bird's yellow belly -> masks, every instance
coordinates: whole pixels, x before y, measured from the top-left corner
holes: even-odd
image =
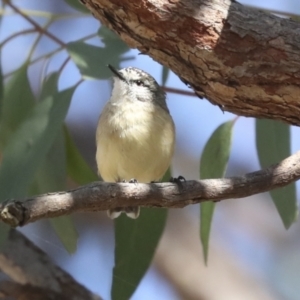
[[[139,182],[145,183],[158,180],[163,176],[170,164],[174,149],[174,126],[171,117],[165,112],[165,118],[160,118],[155,121],[155,115],[153,120],[145,119],[141,120],[137,120],[133,117],[130,122],[128,119],[122,126],[122,130],[109,130],[109,124],[106,124],[106,130],[97,131],[97,147],[96,160],[100,174],[104,181],[112,182],[126,180],[135,179]],[[114,123],[111,128],[115,128]]]

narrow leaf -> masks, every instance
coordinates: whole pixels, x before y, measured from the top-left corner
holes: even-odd
[[[27,66],[23,66],[16,72],[4,87],[4,94],[2,104],[2,111],[0,127],[0,145],[2,149],[7,142],[10,136],[27,117],[29,112],[31,111],[35,103],[35,98],[32,92],[27,75]]]
[[[41,100],[46,99],[47,97],[52,95],[53,93],[57,93],[58,87],[59,72],[54,72],[52,73],[47,75],[47,76],[44,80],[42,85],[42,89],[39,98]]]
[[[115,266],[113,271],[112,300],[126,299],[130,299],[136,288],[150,265],[165,225],[167,213],[167,209],[146,209],[141,209],[141,214],[137,220],[133,220],[124,215],[115,220],[115,238],[116,242],[115,249]]]
[[[70,177],[76,182],[81,185],[82,185],[95,181],[99,180],[98,176],[95,174],[91,168],[86,162],[80,153],[75,144],[66,126],[65,125],[64,132],[66,145],[67,167],[67,172]]]
[[[10,138],[7,146],[4,150],[2,163],[0,169],[0,200],[2,201],[8,198],[25,196],[39,166],[44,159],[55,139],[59,130],[60,130],[68,109],[75,87],[73,87],[53,95],[35,105],[28,116]]]
[[[281,122],[272,120],[256,119],[256,143],[258,155],[261,167],[265,168],[275,163],[279,162],[290,155],[290,126]],[[292,223],[296,221],[298,212],[295,183],[293,183],[282,188],[271,191],[270,194],[286,229],[290,227]]]
[[[71,216],[62,216],[56,218],[50,219],[51,224],[60,240],[67,251],[71,254],[76,252],[78,239],[78,234],[73,222]]]
[[[98,79],[105,79],[111,76],[111,72],[107,66],[108,62],[118,68],[120,62],[126,60],[126,58],[120,58],[119,51],[112,49],[108,49],[90,45],[82,42],[72,42],[67,45],[67,49],[70,56],[78,68],[83,77],[87,78]]]
[[[66,189],[66,156],[64,136],[63,132],[63,128],[61,128],[54,142],[46,156],[44,160],[39,167],[37,171],[35,180],[34,185],[34,194],[42,194],[48,192],[62,191]],[[50,219],[51,224],[53,227],[57,235],[66,249],[70,253],[74,253],[76,250],[78,235],[75,228],[70,215],[61,217]]]
[[[201,159],[200,170],[200,179],[214,178],[218,178],[223,177],[226,171],[227,166],[231,148],[232,132],[234,121],[228,121],[217,128],[213,133],[207,143],[203,151]],[[205,202],[200,204],[200,236],[203,250],[204,258],[205,263],[207,263],[208,256],[209,240],[211,225],[215,206],[215,202]]]
[[[0,251],[5,242],[7,238],[9,231],[11,228],[7,225],[5,223],[1,222],[0,225]]]
[[[165,86],[169,75],[170,71],[168,67],[162,66],[162,86]]]
[[[77,0],[65,0],[66,3],[73,8],[81,12],[86,14],[91,13],[86,7]]]
[[[2,111],[3,103],[4,91],[3,78],[2,67],[0,63],[0,119],[1,121]]]
[[[127,44],[123,42],[119,36],[102,24],[97,34],[101,37],[102,42],[105,44],[105,50],[109,52],[111,56],[115,56],[118,57],[131,49],[127,46]]]

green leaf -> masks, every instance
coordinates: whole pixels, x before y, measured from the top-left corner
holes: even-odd
[[[2,112],[3,102],[4,92],[3,77],[1,63],[0,64],[0,119],[1,121]]]
[[[168,67],[162,66],[162,86],[165,86],[169,75],[170,71]]]
[[[41,194],[50,192],[61,191],[66,189],[66,164],[65,145],[62,127],[58,132],[56,138],[45,157],[38,168],[36,174],[34,184],[35,189],[33,190],[33,194]]]
[[[29,186],[32,182],[37,169],[45,158],[59,131],[65,118],[73,93],[76,87],[71,88],[55,94],[36,104],[27,117],[11,137],[6,148],[4,149],[2,163],[0,167],[0,200],[2,201],[8,198],[15,197],[24,197],[28,191]]]
[[[107,64],[111,64],[118,69],[120,62],[125,60],[132,59],[132,57],[123,58],[120,56],[123,51],[121,51],[117,48],[113,47],[114,43],[117,47],[121,43],[116,39],[115,43],[111,42],[110,46],[103,48],[86,44],[82,42],[72,42],[67,44],[67,49],[70,56],[78,68],[79,68],[80,72],[84,78],[101,79],[105,79],[111,77],[111,72],[107,66]]]
[[[77,231],[75,227],[72,219],[71,216],[63,216],[51,219],[50,220],[51,224],[66,250],[71,254],[76,252],[77,247],[78,235]]]
[[[281,122],[272,120],[256,119],[256,143],[258,155],[261,167],[265,168],[275,163],[279,162],[290,155],[290,126]],[[270,194],[286,229],[290,227],[292,223],[296,221],[298,212],[297,204],[295,183],[294,183],[282,188],[271,191]]]
[[[101,38],[102,42],[105,44],[105,48],[110,54],[112,56],[118,57],[126,52],[130,50],[130,49],[127,45],[127,44],[122,41],[119,36],[109,29],[103,25],[99,28],[98,34]]]
[[[66,189],[66,157],[65,144],[63,131],[61,127],[54,142],[41,165],[39,167],[37,171],[34,186],[35,187],[34,194],[39,194],[64,190]],[[69,253],[73,253],[76,251],[78,236],[72,220],[70,216],[63,216],[56,218],[50,219],[51,224],[62,243],[66,249]]]
[[[77,10],[83,13],[87,14],[87,13],[91,14],[91,13],[84,5],[79,2],[79,0],[64,0],[67,4],[76,10]]]
[[[116,242],[115,249],[115,266],[113,271],[112,300],[130,299],[136,288],[150,265],[150,264],[164,228],[167,215],[167,209],[148,209],[141,209],[141,214],[138,219],[133,220],[124,215],[115,220],[115,238]]]
[[[10,227],[2,222],[0,224],[0,251],[2,247],[3,246],[7,239],[7,237],[9,233]]]
[[[235,120],[233,120],[220,125],[213,133],[204,148],[201,159],[200,170],[200,179],[214,178],[218,178],[223,177],[226,171],[227,166],[231,148],[232,133],[233,125]],[[209,239],[212,220],[213,215],[215,206],[215,202],[207,202],[201,203],[200,216],[201,214],[200,223],[200,236],[203,250],[204,260],[207,264],[208,255]]]
[[[70,177],[76,182],[81,185],[82,185],[95,181],[99,180],[98,176],[97,176],[86,162],[78,150],[66,126],[65,126],[64,130],[66,146],[67,166],[67,172]]]
[[[2,105],[2,111],[0,127],[0,145],[2,149],[6,144],[10,136],[27,117],[29,113],[33,107],[36,101],[31,89],[27,75],[27,66],[25,65],[16,72],[4,87],[4,95]]]
[[[59,72],[54,72],[52,73],[47,75],[47,76],[44,80],[42,85],[42,89],[39,98],[41,100],[48,98],[46,97],[53,95],[51,94],[57,93],[58,88],[58,84],[59,76],[60,76]]]

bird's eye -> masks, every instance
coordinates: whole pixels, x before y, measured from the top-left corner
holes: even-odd
[[[139,86],[143,86],[144,85],[143,81],[139,80],[136,80],[135,83]]]

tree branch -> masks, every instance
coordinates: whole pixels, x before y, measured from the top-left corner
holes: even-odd
[[[15,283],[0,285],[0,292],[12,297],[13,296],[18,299],[60,299],[97,300],[101,300],[101,298],[89,291],[83,286],[77,282],[66,272],[54,264],[46,254],[16,230],[11,230],[8,237],[0,251],[0,269],[12,279]],[[40,297],[45,291],[44,297]]]
[[[95,182],[70,191],[46,194],[22,200],[10,200],[3,203],[0,207],[0,219],[4,222],[12,226],[22,226],[28,223],[36,221],[43,218],[51,218],[76,212],[91,211],[101,211],[118,207],[135,206],[177,208],[206,201],[218,201],[233,198],[240,198],[267,191],[284,186],[300,178],[300,151],[281,162],[263,170],[250,173],[243,176],[226,178],[187,181],[182,183],[164,183],[142,184],[120,183]]]
[[[300,54],[299,23],[288,19],[284,19],[262,11],[245,7],[235,1],[225,0],[217,0],[213,1],[201,0],[172,1],[168,0],[104,0],[81,0],[97,19],[117,33],[130,47],[139,49],[142,53],[150,56],[155,60],[168,67],[180,77],[183,81],[193,88],[198,96],[207,98],[211,103],[221,106],[223,110],[245,116],[262,117],[281,120],[291,124],[300,125]]]

